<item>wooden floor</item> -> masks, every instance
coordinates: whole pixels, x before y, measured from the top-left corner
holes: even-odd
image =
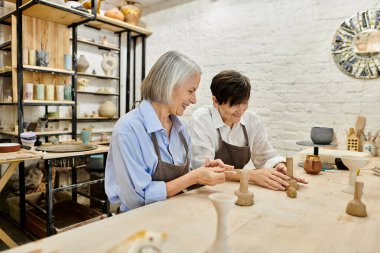
[[[7,215],[3,213],[0,213],[0,228],[4,230],[18,245],[20,245],[33,241],[33,239],[24,233],[15,223],[11,221],[11,218],[5,216]],[[5,245],[5,243],[0,240],[0,251],[2,251],[8,249],[7,245]]]

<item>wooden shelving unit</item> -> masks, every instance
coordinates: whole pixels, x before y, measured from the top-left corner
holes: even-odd
[[[106,45],[90,41],[86,40],[87,39],[82,39],[78,38],[77,41],[77,42],[93,46],[100,48],[98,49],[111,50],[119,52],[120,50],[120,48],[116,46],[108,45]]]
[[[24,71],[37,72],[42,72],[54,74],[71,75],[75,74],[74,73],[74,71],[70,71],[68,70],[55,68],[38,66],[27,65],[23,65],[23,69]]]
[[[58,4],[45,0],[32,0],[28,1],[24,0],[20,8],[23,12],[23,15],[45,20],[64,25],[69,26],[76,23],[80,23],[87,20],[91,20],[95,17],[92,14],[81,11]],[[16,3],[16,0],[5,0],[12,3]]]
[[[119,77],[111,76],[97,75],[84,73],[82,72],[78,72],[78,74],[77,72],[78,76],[84,76],[93,77],[101,79],[112,79],[117,80],[121,79]]]
[[[8,70],[4,71],[0,71],[0,76],[7,77],[11,77],[12,75],[12,71],[11,70]]]
[[[11,40],[7,40],[9,41],[5,41],[4,43],[0,44],[0,50],[9,51],[11,51]]]
[[[11,25],[11,18],[13,14],[15,14],[16,11],[15,10],[10,12],[9,12],[0,17],[0,24],[9,25]]]
[[[102,92],[98,92],[82,91],[77,91],[77,93],[86,94],[98,95],[113,96],[121,96],[117,93],[112,93]]]
[[[54,106],[63,106],[67,105],[68,106],[75,105],[75,102],[73,101],[58,101],[40,100],[23,100],[24,105],[34,105],[39,106],[37,105],[45,106],[49,105]]]
[[[44,136],[61,135],[70,134],[73,132],[69,131],[52,131],[46,130],[43,132],[36,132],[34,133],[38,136]],[[13,131],[0,131],[0,134],[4,134],[5,135],[17,137],[18,135],[18,133]]]
[[[87,25],[100,29],[104,29],[109,30],[115,32],[131,31],[134,32],[148,36],[152,34],[150,30],[121,21],[104,16],[98,15],[96,18],[96,20],[88,22]]]

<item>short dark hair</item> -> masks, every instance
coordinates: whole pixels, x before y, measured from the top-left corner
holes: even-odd
[[[225,70],[213,77],[211,85],[211,91],[213,96],[215,96],[219,104],[229,103],[231,106],[239,104],[249,100],[251,87],[249,79],[245,76],[238,72],[233,70]]]

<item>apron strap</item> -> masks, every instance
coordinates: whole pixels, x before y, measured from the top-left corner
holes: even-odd
[[[244,134],[246,142],[246,146],[249,146],[249,141],[247,131],[245,125],[241,124],[241,125],[243,129]]]
[[[154,146],[155,151],[158,157],[158,160],[161,161],[161,157],[158,143],[155,133],[153,132],[151,136],[152,136],[152,139]]]
[[[186,161],[188,156],[189,151],[188,149],[188,145],[184,136],[181,130],[179,133],[179,136],[185,148],[186,152]]]

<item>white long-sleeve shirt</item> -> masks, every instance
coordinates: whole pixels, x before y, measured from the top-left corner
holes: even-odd
[[[193,113],[188,130],[192,140],[192,167],[195,168],[200,167],[206,159],[214,159],[216,151],[219,149],[219,145],[218,141],[219,137],[217,130],[219,127],[220,129],[222,140],[230,144],[238,146],[245,146],[245,139],[243,129],[241,124],[245,125],[247,131],[251,153],[251,159],[256,169],[257,168],[272,168],[280,162],[285,162],[285,158],[279,155],[269,142],[264,129],[255,113],[249,110],[244,113],[239,124],[234,124],[232,129],[224,123],[217,109],[211,105],[212,106],[204,106],[198,109]]]

